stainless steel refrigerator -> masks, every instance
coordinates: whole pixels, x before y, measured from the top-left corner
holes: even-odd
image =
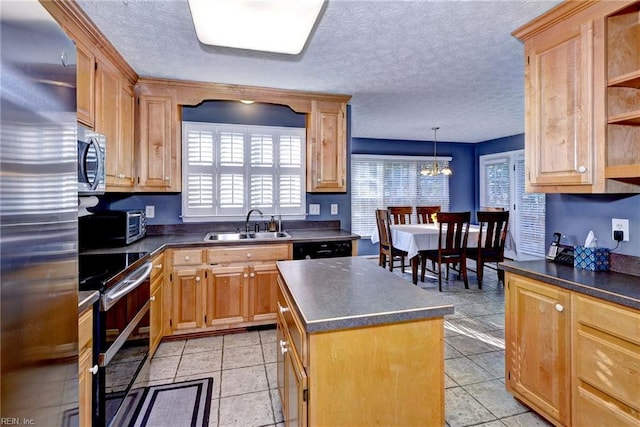
[[[3,424],[32,424],[42,426],[72,425],[77,419],[78,396],[77,335],[78,286],[77,211],[76,68],[76,48],[39,2],[32,0],[1,0],[0,5],[1,80],[0,93],[0,240],[1,398],[0,415]]]

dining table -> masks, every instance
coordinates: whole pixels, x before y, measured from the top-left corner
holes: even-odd
[[[407,257],[410,259],[412,271],[412,283],[417,284],[418,279],[419,251],[438,249],[438,245],[440,230],[439,224],[435,223],[428,224],[399,224],[391,225],[391,236],[394,247],[407,252]],[[477,247],[478,234],[480,230],[478,225],[470,224],[468,234],[467,247]],[[372,243],[379,243],[379,236],[377,228],[372,231],[371,238]]]

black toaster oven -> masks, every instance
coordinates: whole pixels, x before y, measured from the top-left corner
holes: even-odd
[[[79,244],[81,249],[123,246],[128,245],[142,238],[146,235],[146,220],[144,211],[140,210],[127,210],[123,211],[109,211],[97,212],[90,215],[79,217]]]

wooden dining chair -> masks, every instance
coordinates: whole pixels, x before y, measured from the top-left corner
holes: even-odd
[[[416,206],[416,211],[419,224],[426,224],[433,223],[433,219],[432,215],[437,213],[441,211],[441,206]]]
[[[393,221],[393,224],[411,224],[411,217],[413,210],[413,206],[390,206],[387,208]]]
[[[467,258],[475,260],[476,264],[476,271],[479,289],[482,285],[484,266],[497,270],[499,280],[504,283],[504,272],[496,267],[498,262],[504,261],[504,250],[508,227],[509,215],[509,211],[478,211],[477,216],[479,227],[479,234],[476,248],[467,248]],[[495,268],[485,263],[496,263]]]
[[[389,263],[389,270],[393,273],[394,264],[394,260],[399,259],[400,261],[403,274],[405,270],[405,260],[408,255],[406,251],[400,250],[394,247],[392,237],[390,226],[391,224],[390,214],[388,210],[376,209],[376,220],[379,237],[379,265],[386,269],[387,258]]]
[[[439,291],[442,291],[442,270],[444,264],[447,269],[446,278],[449,279],[449,268],[451,264],[455,265],[460,264],[459,271],[463,278],[465,289],[469,288],[468,283],[466,263],[466,255],[468,235],[470,219],[470,212],[440,212],[436,214],[439,227],[439,238],[438,249],[420,251],[421,263],[421,280],[424,281],[427,259],[435,262],[438,266],[438,281]]]

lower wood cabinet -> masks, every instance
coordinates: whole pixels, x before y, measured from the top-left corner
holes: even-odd
[[[150,278],[151,282],[150,287],[150,342],[149,357],[153,356],[163,336],[163,324],[164,300],[163,296],[164,284],[163,263],[165,255],[161,254],[152,260],[153,267]]]
[[[169,278],[171,293],[171,310],[170,329],[173,334],[189,333],[268,324],[275,324],[277,303],[277,276],[276,261],[290,259],[292,255],[291,243],[281,244],[230,246],[220,246],[208,249],[176,249],[167,257],[172,260],[171,272]]]
[[[631,309],[579,295],[574,295],[573,304],[575,308],[573,327],[574,352],[573,357],[574,366],[573,405],[575,416],[575,425],[634,426],[640,426],[640,313]]]
[[[583,295],[532,279],[506,272],[507,289],[505,334],[506,338],[506,388],[517,398],[555,425],[573,426],[640,426],[640,311]]]
[[[557,287],[523,277],[507,274],[507,290],[505,335],[506,339],[506,386],[509,391],[551,421],[563,425],[570,425],[570,394],[568,393],[570,382],[570,293]]]
[[[93,377],[97,372],[97,366],[93,367],[93,308],[89,308],[80,314],[78,322],[78,341],[79,345],[78,366],[78,380],[79,404],[78,425],[83,426],[92,426],[92,400]]]

